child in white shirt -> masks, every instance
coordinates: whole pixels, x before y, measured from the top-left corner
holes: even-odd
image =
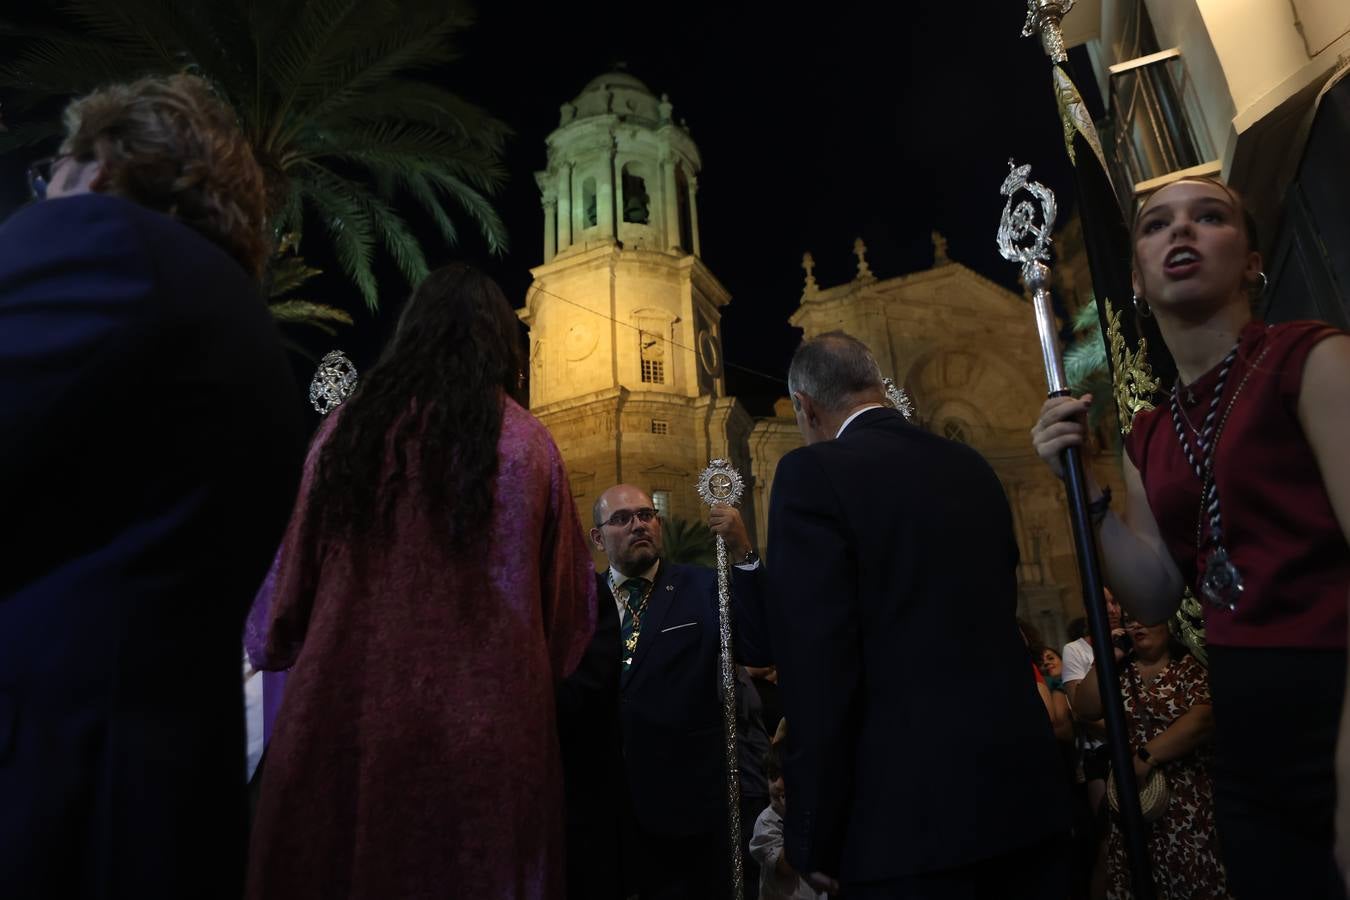
[[[765,767],[769,784],[770,806],[763,811],[755,822],[753,834],[749,846],[750,853],[760,866],[760,900],[827,900],[826,895],[816,891],[796,874],[784,856],[783,818],[785,814],[785,787],[778,752],[778,745],[774,744],[766,754]]]

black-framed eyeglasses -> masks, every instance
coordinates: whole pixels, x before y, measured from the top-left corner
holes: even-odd
[[[616,511],[603,524],[616,527],[627,527],[635,517],[643,524],[649,523],[658,516],[658,511],[651,508],[642,508],[634,510],[625,509]]]
[[[60,154],[40,159],[30,164],[27,170],[28,186],[33,199],[38,200],[45,199],[51,184],[54,170],[59,163],[68,158],[68,154]]]

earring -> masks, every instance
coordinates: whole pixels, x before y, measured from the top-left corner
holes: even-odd
[[[1132,297],[1134,307],[1138,315],[1142,318],[1152,318],[1152,312],[1146,300],[1140,297],[1137,294]]]
[[[1257,292],[1257,296],[1264,296],[1267,290],[1269,282],[1267,275],[1264,271],[1260,271],[1258,275],[1260,282],[1260,286]]]

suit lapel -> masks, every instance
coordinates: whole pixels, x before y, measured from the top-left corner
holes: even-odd
[[[658,570],[654,586],[641,623],[641,628],[632,664],[623,676],[623,684],[627,684],[650,651],[651,645],[657,638],[677,594],[680,578],[674,567],[662,561]]]

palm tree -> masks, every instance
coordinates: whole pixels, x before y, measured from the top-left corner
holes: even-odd
[[[269,218],[279,245],[297,245],[306,213],[321,224],[341,267],[373,310],[379,294],[372,268],[377,246],[385,249],[411,284],[428,272],[423,246],[393,204],[410,198],[429,216],[446,244],[456,245],[460,233],[451,209],[472,219],[493,254],[506,251],[506,230],[489,200],[506,178],[501,154],[509,128],[476,106],[416,73],[447,65],[458,57],[453,40],[472,20],[465,0],[68,0],[62,8],[77,30],[5,29],[8,36],[25,39],[22,50],[0,68],[0,86],[16,94],[8,113],[29,111],[43,100],[81,94],[99,85],[142,75],[188,70],[207,79],[234,108],[266,176]],[[56,121],[10,122],[0,150],[30,144],[60,133]],[[293,286],[315,272],[300,262],[285,263],[281,282]],[[291,305],[287,311],[308,321],[304,306]]]
[[[676,517],[669,517],[664,519],[663,540],[663,556],[668,562],[706,566],[715,565],[715,535],[705,523],[698,521],[691,521]]]

